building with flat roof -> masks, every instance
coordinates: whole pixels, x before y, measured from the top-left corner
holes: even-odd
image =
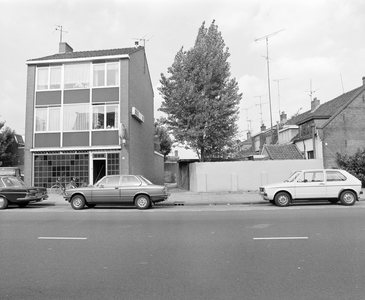
[[[120,174],[141,174],[155,183],[163,183],[164,164],[162,155],[154,148],[154,116],[153,91],[144,47],[138,47],[104,50],[75,52],[67,43],[60,43],[58,54],[27,60],[26,122],[24,172],[26,183],[50,188],[60,176],[67,182],[74,176],[84,183],[92,184],[105,175]]]

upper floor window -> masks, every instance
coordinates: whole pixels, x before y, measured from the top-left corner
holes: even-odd
[[[118,105],[94,105],[93,108],[93,129],[117,129],[118,127],[119,118],[118,109]]]
[[[35,131],[37,132],[54,131],[60,131],[60,122],[61,108],[59,107],[48,107],[44,108],[36,108],[35,113],[36,118],[35,123]]]
[[[84,64],[67,64],[65,65],[64,86],[65,89],[86,88],[90,88],[90,66],[89,62]]]
[[[61,66],[55,66],[53,67],[42,67],[37,69],[37,90],[61,89],[61,73],[62,69]]]
[[[119,63],[115,62],[113,63],[108,63],[94,64],[93,67],[93,86],[95,87],[114,86],[118,86],[119,76]]]
[[[63,110],[63,127],[64,131],[78,131],[89,130],[89,114],[90,108],[89,104],[79,104],[75,105],[64,105]]]

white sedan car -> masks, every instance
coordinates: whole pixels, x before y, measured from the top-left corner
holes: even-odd
[[[340,201],[343,205],[352,205],[359,200],[360,194],[362,194],[361,187],[361,181],[346,171],[338,169],[320,169],[316,170],[304,170],[295,172],[286,180],[280,183],[264,185],[259,187],[259,193],[265,201],[266,200],[278,206],[287,206],[294,200],[327,200],[332,203],[336,203]]]

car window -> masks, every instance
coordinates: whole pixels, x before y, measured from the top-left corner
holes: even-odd
[[[23,187],[25,184],[17,178],[15,177],[3,177],[3,182],[6,187]]]
[[[141,184],[141,183],[137,177],[128,175],[126,175],[122,177],[122,186],[140,186]]]
[[[346,176],[341,173],[342,172],[336,171],[326,171],[326,180],[329,181],[346,181]]]
[[[4,185],[1,178],[0,179],[0,188],[3,187],[4,187]]]
[[[140,178],[143,182],[144,180],[144,184],[145,183],[148,185],[153,185],[153,183],[144,177],[140,175]]]
[[[298,181],[299,182],[323,182],[324,180],[324,175],[322,171],[311,171],[309,172],[304,172],[303,174]]]
[[[120,176],[109,176],[111,177],[106,177],[100,181],[97,185],[97,186],[110,187],[115,187],[119,186],[119,182]]]

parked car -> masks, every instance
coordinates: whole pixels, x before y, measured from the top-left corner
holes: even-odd
[[[0,175],[14,176],[20,178],[22,180],[24,180],[24,176],[23,176],[20,168],[16,167],[0,167]]]
[[[78,210],[82,209],[86,206],[93,207],[98,204],[103,205],[119,205],[124,204],[134,205],[139,209],[145,209],[150,208],[152,204],[166,200],[169,195],[168,190],[166,186],[152,184],[148,179],[140,175],[109,175],[104,177],[92,186],[66,189],[64,197],[66,201],[68,201],[73,209]]]
[[[47,189],[42,187],[28,187],[22,180],[17,177],[13,176],[0,176],[0,209],[6,209],[9,204],[15,204],[20,207],[24,207],[31,202],[39,202],[44,200],[48,198]]]
[[[361,187],[361,181],[346,171],[338,169],[321,169],[317,170],[303,170],[294,172],[288,179],[280,183],[270,184],[259,187],[259,193],[265,201],[266,200],[278,206],[287,206],[294,200],[327,200],[332,203],[336,203],[340,201],[343,205],[352,205],[359,200],[360,194],[362,194]]]

